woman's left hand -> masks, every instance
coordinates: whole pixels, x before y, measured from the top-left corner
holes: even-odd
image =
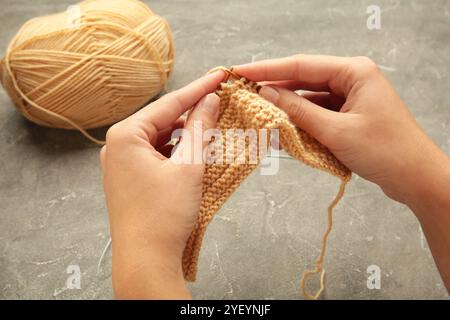
[[[219,97],[213,93],[224,78],[224,73],[219,71],[196,80],[183,88],[166,95],[128,118],[112,126],[108,131],[106,146],[101,149],[101,160],[106,201],[109,214],[113,257],[112,275],[114,292],[117,298],[186,298],[190,296],[184,282],[181,264],[182,254],[188,238],[195,225],[202,195],[202,180],[204,172],[204,163],[190,164],[172,161],[179,151],[190,147],[189,141],[194,135],[194,125],[202,124],[202,131],[215,126],[219,111]],[[171,157],[171,146],[167,145],[173,130],[182,127],[186,129],[186,136],[182,136],[177,149]],[[180,117],[194,105],[196,105],[185,122]]]

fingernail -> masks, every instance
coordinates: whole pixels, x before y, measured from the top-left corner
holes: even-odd
[[[279,95],[278,91],[271,87],[267,86],[264,86],[260,89],[259,93],[262,97],[270,102],[275,103],[273,104],[277,103],[278,100],[280,95]]]
[[[199,102],[198,108],[214,115],[218,112],[218,108],[220,99],[215,93],[211,93],[207,95]]]

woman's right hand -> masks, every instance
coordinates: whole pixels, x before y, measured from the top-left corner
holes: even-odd
[[[423,168],[432,158],[442,158],[443,154],[425,134],[395,91],[380,71],[375,63],[365,57],[348,58],[344,57],[298,55],[281,59],[267,60],[234,67],[236,73],[263,85],[259,94],[285,111],[290,117],[294,124],[309,133],[325,146],[345,165],[351,170],[362,177],[379,185],[388,196],[398,201],[406,203],[410,198],[415,196],[416,190],[411,189],[416,183],[419,168]],[[308,90],[301,95],[294,92],[296,90]]]
[[[450,158],[434,144],[422,130],[398,95],[371,59],[360,57],[353,58],[299,55],[282,59],[262,61],[233,68],[236,73],[264,85],[259,92],[262,96],[284,110],[296,125],[309,133],[330,150],[341,162],[358,175],[379,185],[388,196],[409,206],[419,220],[443,280],[450,293]],[[300,96],[293,91],[301,89],[310,91]]]

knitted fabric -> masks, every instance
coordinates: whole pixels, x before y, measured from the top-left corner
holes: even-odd
[[[243,78],[221,84],[221,88],[217,92],[220,98],[220,112],[217,127],[225,137],[227,129],[279,129],[279,145],[293,157],[306,164],[315,168],[323,170],[345,181],[350,180],[351,172],[332,155],[329,150],[304,131],[294,126],[290,121],[286,113],[257,94],[258,86],[254,83]],[[207,165],[204,174],[201,206],[195,228],[190,236],[184,251],[182,264],[185,279],[189,281],[195,281],[197,270],[198,258],[203,238],[207,227],[214,215],[240,184],[258,165],[254,163],[248,163],[249,155],[247,151],[245,164],[227,164],[229,163]],[[226,150],[225,142],[221,140],[225,151],[223,156],[236,152],[237,148]],[[244,144],[249,147],[247,139]]]

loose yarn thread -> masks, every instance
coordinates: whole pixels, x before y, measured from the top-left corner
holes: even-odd
[[[317,300],[322,293],[325,287],[324,285],[325,271],[323,268],[323,264],[326,253],[327,241],[333,227],[333,210],[342,198],[345,192],[345,187],[349,179],[343,179],[340,185],[339,190],[335,198],[329,206],[327,210],[327,228],[323,236],[322,241],[322,246],[320,255],[316,262],[315,270],[308,270],[303,273],[301,280],[301,288],[304,296],[311,300]],[[312,275],[320,273],[320,287],[316,294],[311,294],[307,291],[306,287],[307,279]]]
[[[105,142],[92,136],[86,130],[112,124],[130,115],[159,93],[164,87],[172,71],[175,51],[170,27],[166,20],[156,15],[142,2],[135,0],[87,0],[78,4],[80,15],[77,27],[69,26],[69,17],[67,12],[35,18],[25,23],[10,43],[4,58],[0,64],[0,80],[19,111],[29,120],[43,126],[78,130],[91,141],[100,144]]]

